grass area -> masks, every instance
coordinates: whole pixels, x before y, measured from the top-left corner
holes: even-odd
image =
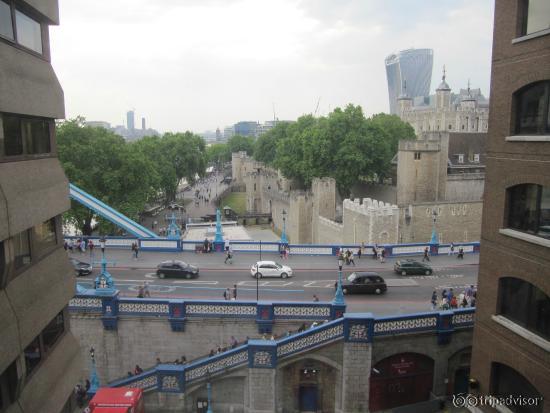
[[[234,210],[238,215],[242,215],[246,213],[246,192],[232,192],[222,199],[220,203],[220,208],[228,206]]]

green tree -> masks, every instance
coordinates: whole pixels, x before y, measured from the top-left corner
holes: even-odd
[[[231,161],[231,153],[229,152],[229,148],[227,144],[221,143],[216,143],[206,147],[206,157],[208,164],[213,165],[220,169],[223,164],[227,162]]]
[[[254,158],[259,161],[268,164],[273,164],[276,154],[277,145],[279,141],[287,136],[292,124],[288,122],[278,122],[273,128],[259,136],[254,145]]]
[[[246,151],[247,155],[252,155],[254,150],[254,143],[255,141],[253,137],[238,135],[232,135],[227,142],[227,146],[229,150],[229,157],[233,153],[241,151]]]
[[[74,119],[63,122],[57,125],[57,144],[60,161],[70,182],[81,188],[112,207],[135,220],[147,201],[154,196],[158,185],[158,176],[152,162],[137,152],[119,136],[103,128],[96,128],[83,126],[83,117]],[[97,220],[102,228],[106,231],[111,229],[110,225],[103,221],[91,211],[73,202],[72,208],[65,216],[66,221],[74,225],[87,235],[92,232],[92,220]]]

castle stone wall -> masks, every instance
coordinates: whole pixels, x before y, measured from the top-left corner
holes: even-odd
[[[397,242],[399,225],[399,217],[397,205],[388,204],[367,198],[364,198],[362,204],[360,199],[351,200],[347,199],[343,201],[343,243],[392,243]]]
[[[334,221],[324,217],[317,217],[317,225],[313,226],[317,228],[316,234],[316,238],[313,239],[313,243],[320,244],[343,244],[343,224]]]
[[[477,201],[481,200],[483,196],[485,177],[485,173],[474,173],[476,174],[453,175],[449,175],[447,179],[446,192],[445,200],[453,202],[462,201]]]

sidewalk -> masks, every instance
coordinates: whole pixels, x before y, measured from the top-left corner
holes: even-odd
[[[252,264],[261,259],[258,252],[240,252],[234,253],[233,264],[224,264],[225,253],[215,252],[206,254],[190,252],[162,252],[140,251],[138,260],[134,259],[130,250],[110,249],[106,248],[106,254],[107,262],[115,262],[108,267],[127,268],[141,268],[150,269],[155,268],[160,262],[170,260],[181,260],[197,266],[202,270],[225,269],[232,270],[249,269]],[[271,260],[289,266],[294,270],[331,270],[338,271],[337,256],[322,256],[290,255],[289,260],[284,260],[276,253],[263,252],[261,258],[263,260]],[[410,258],[421,261],[422,256],[396,257],[386,259],[385,264],[368,256],[364,256],[360,259],[355,258],[356,266],[350,265],[344,265],[343,271],[364,270],[370,271],[391,270],[396,260]],[[477,265],[479,261],[479,254],[465,254],[464,260],[457,260],[456,255],[452,256],[443,255],[431,257],[430,265],[436,269],[440,267],[461,267],[465,265]],[[91,261],[89,252],[81,253],[76,252],[69,255],[79,260],[87,262],[93,262],[94,267],[99,267],[99,262],[101,258],[101,252],[97,247],[94,251],[94,257]]]

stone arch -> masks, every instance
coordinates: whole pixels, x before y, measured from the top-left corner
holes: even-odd
[[[373,365],[369,381],[370,392],[369,397],[369,411],[385,410],[400,406],[429,400],[432,392],[435,366],[435,360],[427,355],[414,352],[403,352],[386,357]]]
[[[447,372],[446,376],[447,382],[447,395],[466,393],[468,392],[468,380],[470,376],[470,365],[472,349],[472,346],[467,346],[458,350],[449,356],[447,362]]]
[[[384,244],[390,243],[389,242],[389,237],[390,239],[389,232],[386,230],[382,230],[378,235],[378,239],[377,243]]]
[[[340,364],[329,358],[318,354],[306,354],[301,358],[294,358],[283,363],[279,363],[277,369],[277,398],[284,411],[336,411],[341,399],[342,373],[342,368]]]

